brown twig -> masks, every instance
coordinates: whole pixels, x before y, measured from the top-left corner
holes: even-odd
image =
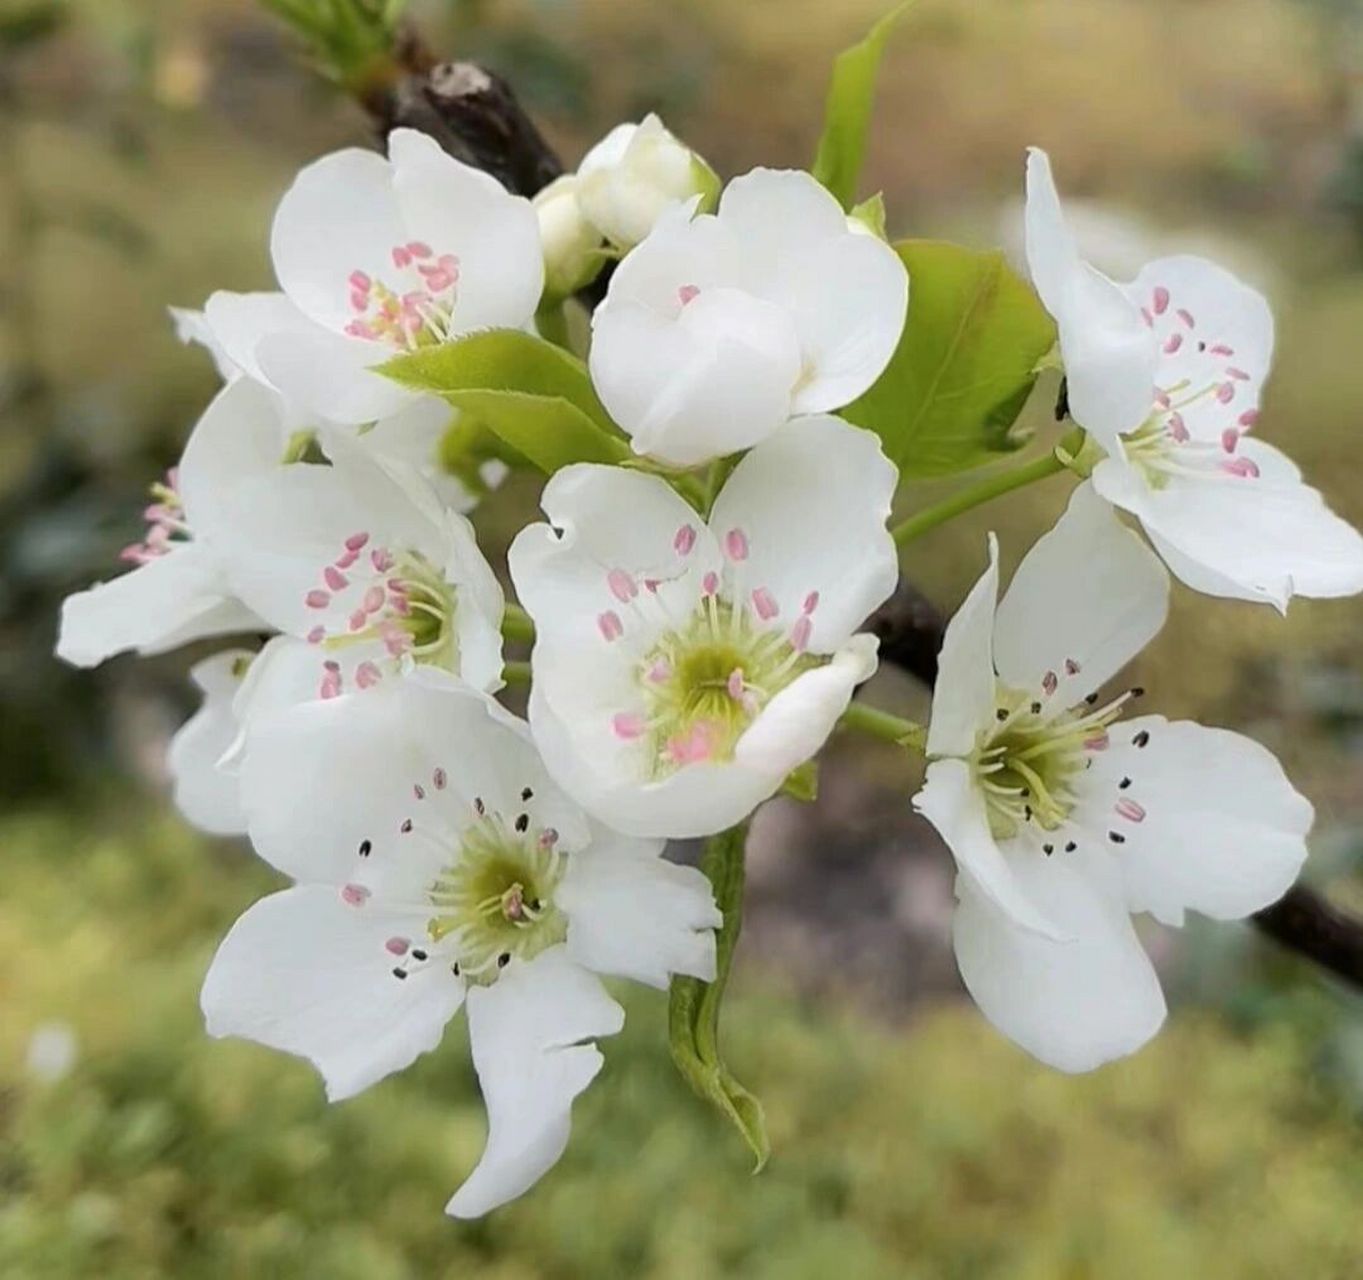
[[[382,135],[398,125],[416,128],[434,137],[447,152],[498,177],[509,189],[529,197],[564,171],[561,161],[520,106],[509,83],[489,71],[468,62],[437,63],[419,42],[409,35],[400,46],[397,55],[405,71],[394,83],[361,98]],[[1253,925],[1276,942],[1358,987],[1363,987],[1363,922],[1338,910],[1313,889],[1297,885],[1277,903],[1251,917]],[[945,624],[939,612],[913,584],[902,582],[894,595],[871,616],[868,625],[880,639],[882,659],[932,686]]]

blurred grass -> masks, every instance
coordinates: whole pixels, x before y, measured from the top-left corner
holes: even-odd
[[[197,1013],[197,988],[216,942],[239,909],[273,884],[269,872],[235,849],[190,838],[173,819],[132,809],[100,819],[20,814],[0,823],[5,870],[0,908],[0,1187],[0,1272],[10,1280],[66,1280],[70,1277],[456,1277],[829,1277],[1103,1277],[1356,1277],[1363,1262],[1356,1210],[1363,1187],[1363,1150],[1345,1102],[1312,1079],[1310,1018],[1280,1018],[1247,1039],[1210,1014],[1180,1016],[1148,1052],[1094,1076],[1072,1080],[1033,1066],[964,1008],[928,1013],[905,1031],[873,1026],[860,1015],[799,1005],[750,976],[726,1012],[731,1059],[766,1100],[777,1155],[755,1180],[734,1140],[675,1078],[664,1048],[662,996],[631,993],[626,1032],[606,1045],[607,1069],[575,1110],[575,1138],[564,1161],[529,1197],[477,1225],[443,1219],[442,1202],[479,1154],[484,1124],[461,1030],[410,1072],[332,1109],[308,1067],[248,1044],[209,1041]],[[32,1030],[55,1019],[71,1025],[80,1047],[70,1075],[45,1083],[23,1064]]]

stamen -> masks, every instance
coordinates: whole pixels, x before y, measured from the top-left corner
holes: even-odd
[[[1143,806],[1128,797],[1121,797],[1114,807],[1116,813],[1127,820],[1136,823],[1142,822],[1146,816],[1146,812]]]

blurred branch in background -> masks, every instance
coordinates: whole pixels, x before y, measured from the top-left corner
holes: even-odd
[[[432,136],[450,155],[492,173],[518,194],[532,195],[565,170],[562,163],[519,103],[509,83],[470,62],[438,62],[411,30],[401,30],[396,18],[404,3],[357,0],[262,0],[309,39],[315,56],[328,62],[328,74],[351,91],[370,114],[381,137],[397,125],[416,128]],[[1298,885],[1276,904],[1251,919],[1264,934],[1350,983],[1363,987],[1363,922],[1338,910],[1313,889]],[[902,582],[895,595],[872,616],[869,625],[881,640],[881,659],[932,685],[945,621],[922,593],[909,582]],[[335,36],[317,28],[326,10],[342,16]]]

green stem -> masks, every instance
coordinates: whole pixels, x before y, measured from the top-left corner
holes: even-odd
[[[901,547],[928,531],[983,503],[1066,470],[1082,448],[1083,432],[1078,432],[1077,448],[1073,433],[1054,450],[1026,465],[991,476],[961,490],[941,502],[923,509],[891,530],[895,543]]]
[[[509,602],[505,605],[501,628],[504,639],[532,644],[536,636],[534,622],[526,611],[516,604]]]
[[[926,740],[926,729],[917,723],[897,716],[861,702],[852,702],[840,718],[839,723],[841,727],[859,730],[886,741],[921,752]]]
[[[710,881],[723,922],[716,936],[715,978],[710,982],[678,974],[671,979],[669,1003],[669,1044],[675,1065],[693,1090],[717,1108],[737,1128],[756,1160],[754,1172],[761,1171],[771,1152],[760,1101],[733,1076],[722,1059],[719,1046],[720,1013],[733,956],[741,928],[745,871],[745,846],[748,822],[709,838],[699,866]]]
[[[528,685],[531,681],[531,663],[524,661],[505,661],[503,667],[503,674],[505,681],[508,685]]]

